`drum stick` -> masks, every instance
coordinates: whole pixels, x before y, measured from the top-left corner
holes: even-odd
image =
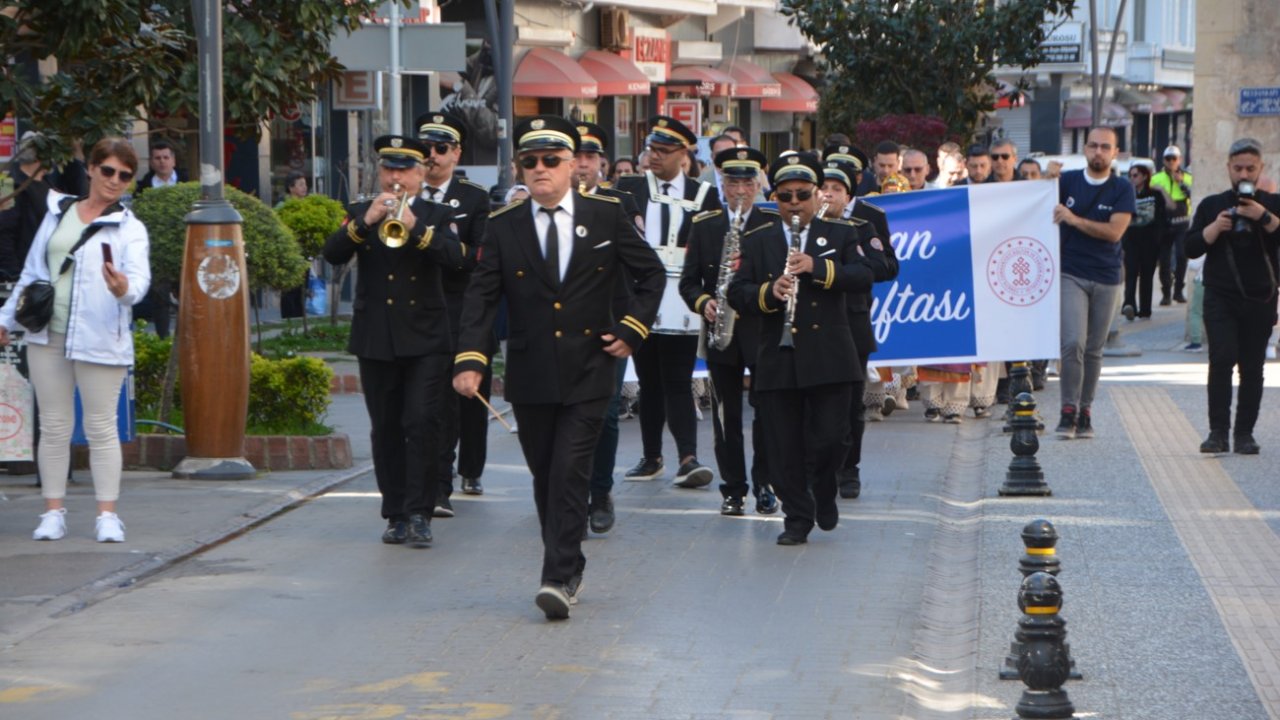
[[[479,393],[476,393],[475,398],[479,400],[502,425],[510,432],[512,431],[511,425],[507,423],[500,413]]]

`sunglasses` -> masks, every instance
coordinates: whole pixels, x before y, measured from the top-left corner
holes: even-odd
[[[451,144],[443,142],[439,142],[427,146],[428,148],[438,155],[446,155],[451,151],[453,147]]]
[[[903,172],[911,173],[922,172],[926,171],[926,167],[902,167]]]
[[[134,172],[105,165],[99,165],[99,170],[104,178],[112,178],[119,174],[119,179],[123,182],[128,182],[132,180],[134,176]]]
[[[561,163],[570,160],[562,156],[554,155],[545,155],[543,156],[528,156],[522,157],[519,161],[520,166],[525,169],[530,170],[536,168],[540,161],[545,168],[552,169],[558,167]]]
[[[656,145],[647,145],[646,149],[648,152],[662,156],[669,156],[684,151],[684,148],[677,146],[671,146],[671,147]]]
[[[1014,157],[1012,154],[1006,153],[991,153],[990,158],[997,160],[1008,160]]]
[[[803,190],[794,192],[788,191],[784,191],[774,192],[778,201],[784,203],[791,203],[794,197],[796,201],[802,202],[810,200],[814,194],[811,190]]]

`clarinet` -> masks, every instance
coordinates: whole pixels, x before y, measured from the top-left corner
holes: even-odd
[[[734,274],[732,267],[732,258],[739,252],[741,232],[745,214],[740,202],[736,216],[732,216],[730,228],[724,240],[716,286],[716,307],[715,318],[708,331],[708,344],[718,351],[724,351],[732,342],[736,318],[736,313],[727,303],[727,290]]]
[[[794,348],[793,329],[797,303],[798,289],[795,285],[796,277],[790,273],[788,264],[784,269],[784,275],[792,280],[793,286],[787,298],[784,323],[779,348]],[[788,253],[788,260],[793,254],[801,251],[800,242],[800,219],[798,214],[793,214],[791,218],[791,235]]]

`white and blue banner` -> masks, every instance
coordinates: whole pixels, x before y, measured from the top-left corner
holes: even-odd
[[[901,270],[896,280],[875,285],[871,320],[880,349],[871,356],[871,365],[902,365],[999,361],[1058,357],[1059,351],[1060,264],[1058,227],[1052,222],[1053,209],[1059,200],[1056,179],[980,185],[875,196],[867,199],[885,210]]]

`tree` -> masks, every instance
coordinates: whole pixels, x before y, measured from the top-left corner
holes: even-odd
[[[292,197],[284,201],[275,211],[282,223],[292,231],[300,247],[302,254],[309,260],[319,255],[322,251],[327,237],[339,228],[346,215],[346,211],[342,203],[321,195],[313,194],[300,198]],[[307,311],[302,314],[303,333],[308,333]],[[331,325],[336,325],[336,316],[331,316]],[[329,293],[336,293],[336,287],[329,287]]]
[[[190,119],[198,116],[198,66],[191,0],[0,0],[0,49],[0,98],[0,107],[37,122],[44,136],[39,146],[42,155],[57,164],[70,158],[74,140],[88,144],[105,135],[120,132],[145,115],[139,109]],[[318,88],[339,77],[344,68],[329,53],[330,40],[342,29],[354,29],[381,4],[378,0],[224,0],[224,105],[228,127],[242,137],[257,138],[265,118],[314,99]],[[58,70],[43,81],[30,72],[30,62],[55,58]]]
[[[1075,0],[1014,0],[998,3],[982,0],[781,0],[781,10],[821,51],[820,61],[827,83],[820,109],[820,124],[830,131],[849,131],[859,122],[890,114],[912,114],[937,117],[947,124],[950,135],[969,139],[982,114],[994,109],[996,84],[992,73],[998,64],[1028,69],[1041,62],[1045,17],[1062,17],[1074,10]]]

